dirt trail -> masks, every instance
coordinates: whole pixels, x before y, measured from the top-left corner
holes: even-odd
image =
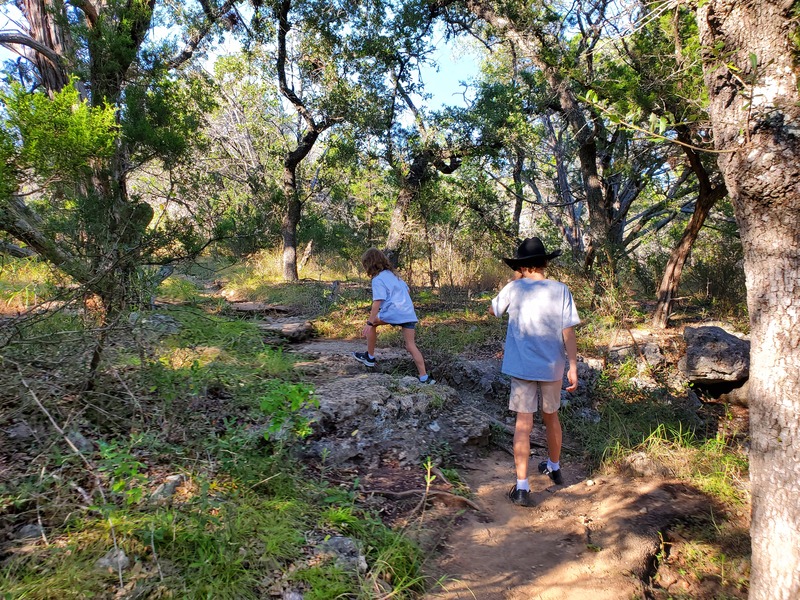
[[[494,451],[490,456],[475,462],[467,475],[467,481],[484,513],[469,513],[450,533],[430,574],[446,580],[426,597],[430,600],[500,600],[564,599],[621,600],[641,594],[643,577],[652,565],[651,560],[659,548],[659,532],[681,516],[702,510],[702,499],[683,485],[661,480],[638,480],[606,476],[595,481],[587,480],[582,469],[564,461],[565,486],[553,486],[547,478],[537,474],[530,477],[536,508],[523,508],[512,505],[506,495],[513,482],[513,460],[508,454]],[[532,456],[530,466],[535,467],[540,457]]]
[[[428,576],[442,582],[426,596],[426,600],[499,600],[566,599],[617,600],[643,596],[643,580],[653,567],[653,558],[660,549],[660,533],[687,516],[704,512],[706,500],[696,492],[679,483],[658,478],[640,479],[612,476],[589,480],[586,470],[578,461],[567,456],[562,460],[565,476],[564,486],[553,486],[549,479],[536,473],[536,464],[545,458],[544,454],[531,456],[531,487],[536,504],[535,508],[521,508],[510,503],[506,495],[514,481],[512,456],[495,449],[487,455],[473,457],[463,474],[477,504],[484,509],[480,512],[468,510],[445,530],[435,534],[443,541],[428,567]],[[292,350],[312,359],[299,366],[315,378],[329,379],[364,369],[348,356],[363,346],[363,340],[315,340],[294,346]],[[402,357],[404,350],[397,348],[381,348],[382,358]]]

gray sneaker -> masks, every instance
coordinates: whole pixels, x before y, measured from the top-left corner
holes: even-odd
[[[427,380],[424,381],[420,380],[419,381],[420,384],[425,385],[432,385],[436,383],[436,380],[435,380],[429,376]]]

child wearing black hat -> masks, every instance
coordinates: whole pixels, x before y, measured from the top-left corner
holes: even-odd
[[[568,362],[567,378],[569,382],[568,391],[577,390],[577,348],[574,328],[580,321],[570,290],[565,284],[545,278],[545,270],[549,261],[561,254],[561,249],[548,254],[539,237],[525,239],[520,245],[514,258],[504,258],[505,262],[517,272],[517,278],[506,285],[492,301],[488,314],[495,316],[509,315],[502,367],[502,372],[512,378],[509,409],[517,413],[514,440],[514,457],[517,482],[510,490],[509,497],[514,504],[528,507],[533,506],[528,479],[528,467],[533,416],[538,407],[538,398],[542,397],[542,411],[548,446],[548,460],[540,462],[538,470],[560,486],[563,482],[560,461],[562,433],[557,411],[560,406],[560,393],[566,364],[565,349]]]

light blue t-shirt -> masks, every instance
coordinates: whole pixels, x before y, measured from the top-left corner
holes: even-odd
[[[410,295],[408,285],[390,270],[385,270],[372,278],[372,301],[383,300],[378,316],[382,320],[391,324],[399,324],[410,323],[418,321]]]
[[[552,280],[536,280],[528,278],[521,278],[506,285],[491,302],[495,315],[499,317],[508,312],[509,318],[502,367],[502,373],[518,378],[533,381],[562,381],[566,363],[563,330],[578,324],[580,320],[570,290],[565,284]]]

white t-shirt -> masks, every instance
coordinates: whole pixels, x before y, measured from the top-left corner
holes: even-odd
[[[495,315],[499,317],[508,312],[509,318],[501,372],[514,377],[534,381],[559,381],[563,379],[566,361],[563,334],[564,329],[579,324],[580,320],[570,290],[565,284],[552,280],[536,280],[528,278],[521,278],[506,285],[491,302]]]
[[[408,285],[390,270],[385,270],[372,278],[372,301],[383,300],[378,316],[382,320],[391,324],[404,324],[418,321],[410,295]]]

